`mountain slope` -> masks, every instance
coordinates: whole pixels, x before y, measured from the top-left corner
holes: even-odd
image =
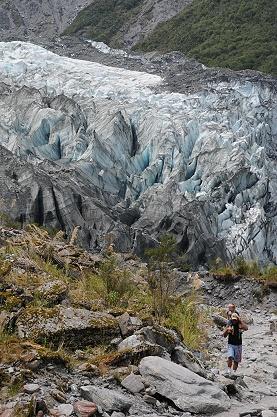
[[[2,0],[0,3],[0,30],[1,40],[12,38],[17,39],[21,37],[26,37],[31,38],[36,35],[41,35],[43,39],[54,35],[59,34],[69,25],[81,9],[88,5],[91,0],[31,0]]]
[[[164,51],[179,50],[209,66],[228,67],[237,70],[246,69],[253,69],[277,75],[277,2],[270,0],[194,0],[192,4],[170,20],[162,23],[142,42],[135,47],[144,51],[160,50]]]
[[[164,0],[104,0],[96,0],[87,7],[81,11],[69,27],[65,30],[65,34],[81,34],[91,39],[98,41],[102,41],[114,47],[129,47],[141,40],[156,27],[158,23],[169,19],[174,16],[193,0],[176,0],[172,1]]]

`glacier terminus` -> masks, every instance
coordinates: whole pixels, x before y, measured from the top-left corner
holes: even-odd
[[[252,80],[231,76],[218,82],[208,82],[198,91],[179,93],[163,88],[164,80],[161,75],[129,70],[60,56],[34,44],[15,41],[0,44],[0,210],[23,224],[32,221],[49,227],[65,229],[68,234],[78,224],[80,242],[85,248],[95,251],[102,250],[107,235],[111,236],[118,250],[135,252],[141,255],[147,246],[153,245],[162,234],[169,233],[175,235],[180,250],[186,253],[191,264],[200,264],[219,257],[229,261],[240,255],[263,262],[277,262],[276,234],[277,230],[277,114],[276,83],[268,83],[262,76]]]

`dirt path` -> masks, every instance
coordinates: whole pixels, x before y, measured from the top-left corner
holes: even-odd
[[[277,416],[277,333],[269,333],[269,320],[272,315],[262,311],[257,310],[253,312],[249,311],[243,311],[241,315],[246,314],[253,317],[253,324],[249,326],[249,330],[244,333],[243,342],[243,360],[238,373],[244,376],[243,380],[248,387],[242,390],[242,397],[240,401],[236,398],[232,398],[232,406],[229,412],[218,414],[218,417],[237,417],[240,413],[257,409],[270,410],[269,414],[264,415],[270,417]],[[214,355],[214,363],[222,375],[226,369],[226,339],[218,337],[217,341],[222,347],[222,352],[219,352]],[[221,334],[219,330],[218,336]]]

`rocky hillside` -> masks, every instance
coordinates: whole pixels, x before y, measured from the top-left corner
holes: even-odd
[[[143,254],[146,247],[155,244],[161,235],[170,233],[176,236],[180,250],[186,254],[191,264],[203,264],[217,257],[231,260],[241,255],[253,259],[276,262],[276,218],[275,205],[277,185],[275,172],[276,148],[276,135],[274,117],[276,110],[276,97],[275,80],[268,78],[246,78],[228,74],[222,79],[209,79],[210,72],[202,68],[202,82],[197,91],[172,94],[161,76],[61,57],[33,45],[15,42],[0,44],[1,61],[0,143],[6,150],[1,151],[1,210],[23,224],[32,221],[48,227],[64,229],[69,235],[76,225],[80,226],[80,244],[94,251],[100,251],[105,243],[105,236],[110,233],[118,250]],[[134,59],[125,57],[126,62]],[[166,64],[172,59],[169,55]]]
[[[52,37],[63,32],[68,25],[72,22],[80,10],[91,2],[88,0],[46,0],[42,1],[34,0],[2,0],[0,3],[0,32],[1,40],[10,39],[28,38],[33,39],[38,36],[45,38]]]
[[[219,0],[194,0],[192,4],[170,20],[159,25],[149,36],[145,41],[136,46],[137,49],[148,51],[158,50],[163,51],[179,50],[209,66],[229,67],[236,70],[247,69],[252,69],[270,73],[277,76],[277,33],[276,29],[277,9],[277,3],[271,0]]]
[[[172,1],[164,0],[119,0],[121,1],[108,0],[104,1],[100,0],[95,0],[87,7],[83,9],[65,31],[66,34],[77,34],[96,41],[101,41],[107,43],[113,47],[131,47],[150,33],[159,23],[169,19],[174,16],[190,3],[192,0],[176,0]]]
[[[276,289],[249,277],[202,273],[184,273],[164,254],[171,254],[168,244],[149,254],[148,266],[132,255],[115,253],[111,244],[101,255],[93,255],[75,245],[78,229],[66,240],[61,232],[49,232],[34,225],[22,230],[7,225],[8,221],[2,215],[0,230],[1,247],[0,256],[0,417],[62,417],[66,416],[85,417],[97,416],[110,417],[184,417],[214,415],[231,417],[243,411],[253,417],[274,417],[276,410],[276,342],[277,318],[274,312],[276,305]],[[236,301],[243,318],[250,326],[249,336],[245,335],[245,363],[238,376],[232,379],[224,377],[225,361],[225,340],[220,338],[226,319],[218,314],[223,312],[223,298]],[[165,306],[152,283],[162,276],[156,272],[159,264],[166,279],[160,281],[167,301]],[[156,308],[162,305],[167,308],[162,311]]]

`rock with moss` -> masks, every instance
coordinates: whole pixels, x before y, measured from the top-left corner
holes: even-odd
[[[62,343],[66,347],[72,349],[82,348],[89,345],[92,346],[109,342],[115,337],[119,336],[120,332],[117,320],[112,316],[106,313],[94,312],[85,309],[69,308],[65,308],[61,306],[57,306],[52,308],[36,307],[28,307],[19,317],[16,324],[19,338],[34,339],[36,342],[58,346]]]
[[[0,291],[0,309],[10,311],[10,312],[19,310],[22,306],[24,304],[24,300],[20,296],[12,294],[14,293],[10,291]]]
[[[56,281],[48,282],[46,283],[37,288],[36,293],[38,297],[44,300],[50,305],[54,305],[60,303],[66,297],[68,288],[67,287],[67,286],[63,281],[59,280],[54,280]]]

